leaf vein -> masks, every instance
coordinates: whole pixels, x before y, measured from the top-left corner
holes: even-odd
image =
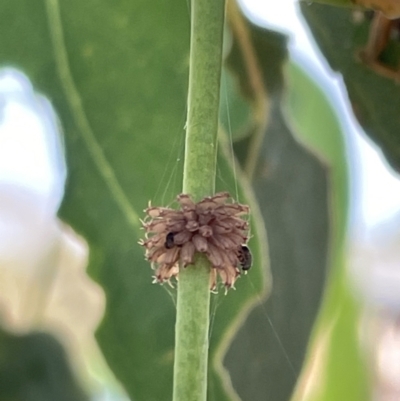
[[[106,157],[91,127],[83,108],[82,101],[71,74],[64,38],[60,14],[59,4],[58,0],[46,0],[47,16],[55,59],[57,71],[61,82],[61,85],[71,109],[74,120],[78,127],[83,140],[87,147],[89,154],[100,174],[104,180],[113,197],[129,223],[136,231],[139,227],[139,218],[127,196],[119,183],[114,171]]]

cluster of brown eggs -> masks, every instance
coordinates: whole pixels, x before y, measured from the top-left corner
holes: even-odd
[[[228,193],[222,192],[195,203],[189,195],[181,194],[176,198],[181,210],[172,209],[167,207],[148,207],[145,211],[147,215],[143,222],[143,226],[146,232],[146,238],[139,243],[146,248],[146,258],[151,262],[155,272],[155,281],[162,283],[178,276],[180,266],[184,268],[194,262],[194,256],[196,252],[205,254],[210,262],[211,266],[211,289],[215,290],[217,283],[217,274],[219,275],[226,288],[231,288],[242,271],[247,271],[251,266],[251,254],[247,246],[249,226],[247,220],[242,217],[249,214],[249,206],[234,202]]]

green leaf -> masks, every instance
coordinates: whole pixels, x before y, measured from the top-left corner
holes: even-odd
[[[301,368],[312,327],[319,308],[325,277],[329,238],[328,199],[328,185],[326,168],[315,157],[295,140],[281,112],[280,100],[275,100],[272,105],[271,122],[266,132],[260,155],[260,166],[253,181],[256,193],[269,234],[270,258],[273,285],[270,297],[253,310],[236,336],[225,361],[237,390],[244,400],[261,399],[267,395],[275,400],[287,400],[292,392]]]
[[[351,8],[358,10],[367,8],[372,9],[378,12],[381,12],[391,19],[400,18],[400,3],[396,0],[313,0],[312,2],[315,3],[327,4],[327,5],[344,7]],[[311,1],[305,0],[299,0],[309,4]]]
[[[286,111],[301,140],[311,146],[330,167],[331,175],[331,193],[330,202],[331,208],[330,247],[329,263],[330,269],[324,295],[324,299],[312,338],[307,357],[307,366],[313,364],[319,348],[324,347],[319,353],[325,357],[316,363],[320,363],[318,392],[302,399],[297,393],[295,399],[324,401],[345,400],[353,401],[369,399],[369,385],[368,374],[360,348],[359,339],[359,327],[361,308],[354,296],[348,278],[347,266],[345,259],[349,195],[348,190],[348,167],[346,161],[345,146],[341,127],[336,114],[326,95],[312,78],[300,66],[289,64],[287,71],[289,80]],[[305,369],[303,380],[309,380],[308,371]],[[314,77],[319,75],[313,73]]]
[[[354,114],[365,131],[381,148],[387,159],[396,171],[400,168],[400,136],[398,132],[398,112],[400,105],[400,87],[394,80],[381,76],[360,61],[359,52],[366,46],[370,27],[370,18],[366,15],[360,14],[358,18],[353,18],[351,10],[342,9],[315,4],[309,5],[301,4],[301,10],[319,46],[333,69],[340,72],[343,76]],[[394,60],[400,60],[400,45],[398,41],[392,40],[380,56],[380,61],[390,67]]]
[[[282,110],[285,84],[283,70],[286,59],[286,39],[277,33],[248,24],[251,41],[249,45],[254,52],[263,79],[270,108],[268,124],[262,133],[262,143],[256,154],[251,152],[250,144],[260,127],[256,127],[243,140],[235,142],[235,151],[244,165],[249,157],[259,157],[253,180],[253,185],[268,231],[273,286],[270,297],[266,300],[259,299],[259,304],[249,315],[236,335],[224,361],[231,374],[233,384],[242,400],[267,399],[286,400],[290,397],[301,369],[306,352],[309,337],[319,308],[326,273],[330,230],[328,172],[325,164],[298,142]],[[251,89],[239,43],[234,43],[232,53],[229,58],[231,67],[240,79],[242,93],[248,98]]]
[[[238,184],[238,197],[242,202],[245,198],[251,208],[251,224],[253,236],[248,243],[253,256],[253,266],[247,275],[242,277],[235,283],[236,291],[230,292],[225,296],[221,294],[213,296],[211,308],[210,343],[210,355],[209,360],[210,366],[208,396],[208,401],[237,400],[235,380],[231,378],[231,370],[226,371],[223,365],[223,359],[232,341],[232,338],[237,330],[243,323],[250,310],[269,294],[271,283],[269,268],[268,245],[262,216],[250,185],[240,169],[236,166],[236,175],[231,175],[231,145],[226,136],[222,135],[220,142],[220,156],[218,164],[219,172],[217,179],[217,188],[222,189],[228,187],[233,189]],[[247,359],[242,363],[249,363]]]
[[[96,337],[111,368],[134,400],[167,400],[171,398],[175,311],[174,290],[151,284],[151,270],[137,241],[143,236],[139,219],[150,198],[153,205],[169,204],[181,190],[185,115],[187,92],[189,46],[189,12],[187,3],[178,0],[153,3],[143,0],[119,0],[111,3],[104,0],[72,1],[59,3],[54,0],[33,3],[29,0],[7,0],[2,7],[3,33],[0,38],[0,63],[19,67],[29,75],[37,89],[49,96],[58,112],[64,129],[68,174],[66,192],[59,215],[87,240],[90,248],[89,274],[104,287],[107,299],[106,314]],[[256,263],[248,276],[239,280],[236,291],[217,301],[219,307],[212,311],[210,394],[215,400],[232,399],[230,384],[221,369],[222,354],[240,318],[255,300],[265,293],[267,270],[266,245],[262,222],[259,218],[253,225],[251,247]],[[224,144],[219,159],[218,186],[247,203],[251,192],[243,178],[236,192],[233,170],[229,162],[233,157]],[[249,199],[253,210],[257,211],[257,204]],[[247,278],[251,277],[257,284],[252,286]]]
[[[13,335],[0,329],[0,399],[6,401],[86,401],[88,398],[75,380],[68,363],[67,357],[61,345],[50,335],[42,333],[34,333],[26,335]]]
[[[251,106],[246,99],[237,94],[237,85],[232,75],[224,68],[222,74],[221,85],[220,120],[226,132],[228,132],[234,141],[238,139],[241,139],[250,133],[254,123],[253,119]]]
[[[354,2],[353,2],[350,0],[319,0],[315,1],[312,1],[316,3],[321,3],[333,5],[338,6],[345,6],[350,7],[354,6]],[[304,1],[306,0],[301,0]]]

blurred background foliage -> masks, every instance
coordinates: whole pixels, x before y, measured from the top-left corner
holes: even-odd
[[[38,1],[4,0],[1,7],[0,65],[20,69],[31,81],[19,76],[24,83],[12,92],[19,101],[28,103],[43,118],[42,129],[47,132],[61,159],[65,151],[67,178],[58,158],[59,182],[66,187],[57,216],[57,203],[45,213],[23,201],[13,215],[20,225],[30,222],[29,237],[46,232],[31,247],[39,250],[28,267],[18,268],[18,278],[14,278],[15,263],[0,259],[2,282],[0,352],[0,400],[82,400],[99,397],[99,380],[121,397],[145,401],[171,399],[174,338],[175,289],[151,285],[151,271],[137,242],[143,236],[139,220],[150,199],[153,205],[171,204],[181,189],[189,48],[190,3],[180,0],[149,2],[145,0]],[[349,198],[348,162],[343,127],[327,96],[306,69],[289,59],[285,35],[252,24],[231,0],[227,9],[226,48],[221,94],[217,190],[225,190],[252,207],[252,250],[255,263],[249,274],[238,281],[237,290],[212,296],[210,338],[209,400],[364,400],[371,396],[370,372],[360,349],[359,330],[362,307],[349,284],[346,259]],[[375,17],[372,12],[313,4],[301,4],[301,9],[332,68],[342,72],[355,113],[368,134],[379,143],[392,165],[398,168],[397,102],[396,65],[399,53],[398,39],[391,39],[366,58],[359,57],[360,50],[368,46]],[[22,192],[16,189],[15,194],[0,197],[3,215],[8,217]],[[45,94],[56,111],[64,136],[57,140],[58,121],[47,102],[35,93]],[[28,207],[28,216],[40,216],[35,225],[17,214]],[[390,23],[390,33],[399,27]]]

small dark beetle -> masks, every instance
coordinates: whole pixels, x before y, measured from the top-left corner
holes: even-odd
[[[246,272],[247,271],[252,267],[252,256],[251,252],[247,246],[246,245],[242,245],[238,252],[238,257],[242,270]]]
[[[166,249],[170,249],[174,247],[174,234],[173,232],[169,232],[166,236],[166,239],[164,245]]]

